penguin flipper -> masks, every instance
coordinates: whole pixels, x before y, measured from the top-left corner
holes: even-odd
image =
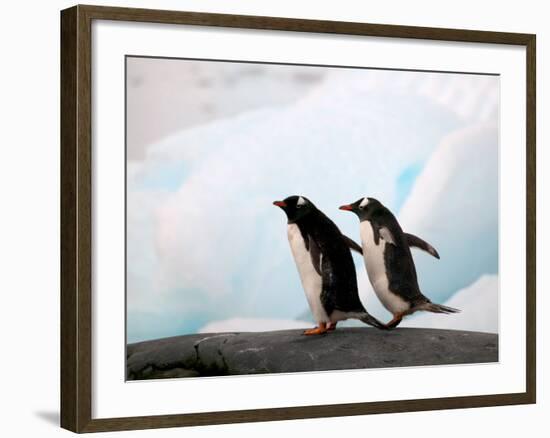
[[[434,257],[440,260],[440,257],[436,249],[428,243],[422,239],[412,234],[404,233],[404,235],[409,247],[415,247],[420,249],[428,253]]]
[[[321,251],[319,247],[315,241],[311,236],[308,236],[308,249],[311,259],[311,261],[317,273],[322,277],[322,255]]]
[[[377,246],[379,245],[380,235],[380,228],[377,224],[373,222],[372,225],[373,233],[373,237],[375,245]]]
[[[350,238],[344,235],[342,235],[343,238],[346,243],[350,249],[357,252],[362,255],[363,253],[362,247],[360,245]]]

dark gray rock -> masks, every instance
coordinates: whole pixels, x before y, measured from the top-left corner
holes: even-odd
[[[351,369],[496,362],[498,358],[498,335],[485,333],[449,330],[402,328],[390,331],[383,331],[371,328],[339,328],[335,331],[322,336],[304,336],[301,330],[186,335],[131,344],[127,346],[127,380],[227,375],[296,372]]]

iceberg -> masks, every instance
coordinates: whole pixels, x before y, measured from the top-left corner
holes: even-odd
[[[496,273],[497,236],[498,150],[495,115],[498,102],[498,78],[472,75],[354,70],[341,72],[335,70],[300,99],[292,103],[264,106],[184,130],[150,146],[143,160],[134,163],[128,175],[128,331],[144,333],[150,320],[139,317],[144,311],[172,315],[182,311],[177,333],[166,331],[165,336],[187,333],[198,327],[191,314],[206,314],[211,322],[238,318],[265,320],[290,320],[307,305],[287,243],[285,218],[270,202],[292,194],[305,194],[349,236],[358,241],[357,220],[339,213],[337,206],[366,195],[376,197],[398,214],[404,229],[429,241],[441,253],[441,261],[415,252],[422,289],[434,301],[446,299],[484,273]],[[369,296],[362,259],[356,258],[362,297],[370,311],[377,301]]]

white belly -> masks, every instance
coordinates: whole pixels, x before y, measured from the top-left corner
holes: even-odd
[[[330,320],[321,303],[320,298],[322,287],[322,278],[315,269],[312,263],[310,255],[306,248],[304,240],[300,231],[296,224],[289,224],[287,230],[289,243],[301,280],[302,285],[310,308],[314,318],[317,323],[323,322],[328,323]]]
[[[363,250],[363,256],[369,280],[378,298],[387,310],[393,314],[403,312],[409,309],[409,304],[388,289],[389,287],[384,260],[384,251],[386,243],[380,237],[378,245],[375,244],[373,230],[370,222],[365,220],[360,223],[360,233]]]

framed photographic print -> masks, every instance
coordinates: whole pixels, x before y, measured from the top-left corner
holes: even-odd
[[[61,12],[61,427],[77,432],[137,429],[535,403],[535,36],[528,34],[89,6],[76,6]]]

